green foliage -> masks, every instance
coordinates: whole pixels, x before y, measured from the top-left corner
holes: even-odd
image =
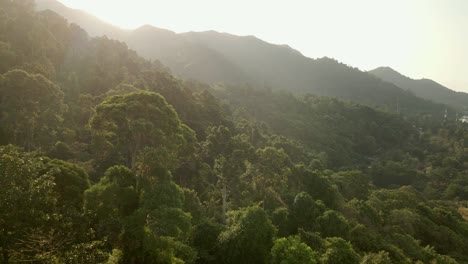
[[[323,215],[319,216],[316,220],[318,229],[322,236],[327,237],[342,237],[347,239],[350,231],[349,224],[344,216],[338,212],[332,210],[328,210],[323,213]]]
[[[274,224],[278,231],[277,235],[279,236],[277,237],[285,237],[287,236],[293,231],[292,228],[293,227],[291,222],[289,210],[287,208],[281,207],[275,210],[272,214],[271,219],[272,223]]]
[[[252,192],[258,195],[258,199],[265,202],[267,197],[270,196],[274,197],[280,201],[278,193],[284,191],[287,187],[287,180],[291,172],[290,167],[290,160],[284,151],[276,149],[272,147],[266,147],[266,148],[256,150],[255,163],[247,165],[246,171],[242,178],[252,190]]]
[[[326,238],[325,243],[325,247],[326,249],[324,253],[321,258],[321,262],[325,264],[343,263],[347,263],[351,264],[355,263],[359,263],[361,258],[353,249],[351,244],[345,240],[341,238],[332,237],[330,238]]]
[[[51,149],[48,153],[48,156],[51,158],[65,160],[69,160],[75,157],[75,155],[70,147],[70,146],[63,142],[59,141],[56,142],[56,143]]]
[[[149,208],[155,208],[159,206],[163,206],[172,207],[182,208],[184,204],[185,199],[183,190],[173,182],[163,182],[156,185],[152,188],[146,190],[142,198],[143,206]]]
[[[194,247],[197,250],[200,263],[217,263],[217,257],[218,237],[223,230],[224,226],[210,219],[206,219],[196,226],[194,228],[193,234],[192,238]]]
[[[0,73],[4,73],[5,72],[13,66],[14,66],[17,56],[13,49],[12,49],[10,44],[5,42],[0,41],[0,62],[1,60],[0,69]]]
[[[61,161],[35,157],[30,153],[25,153],[10,145],[0,147],[0,215],[0,244],[0,248],[2,252],[2,261],[6,263],[13,262],[30,261],[61,262],[63,257],[71,250],[72,242],[78,242],[84,235],[78,233],[83,232],[80,214],[83,201],[83,193],[89,184],[86,173],[78,166]]]
[[[98,184],[94,185],[85,192],[85,209],[87,213],[92,221],[92,225],[96,231],[99,237],[108,236],[111,244],[116,245],[119,243],[119,236],[122,230],[124,219],[133,213],[138,207],[138,193],[136,190],[136,179],[133,173],[127,168],[123,166],[115,166],[108,169],[104,176]]]
[[[392,262],[389,256],[388,252],[382,251],[381,251],[377,253],[370,253],[365,255],[360,263],[363,264],[391,264]]]
[[[377,226],[381,224],[381,220],[380,215],[379,215],[377,210],[380,210],[380,208],[375,208],[370,206],[368,201],[354,199],[350,201],[349,201],[347,205],[348,205],[350,209],[354,211],[355,216],[359,221],[359,222],[363,223],[368,226]]]
[[[274,228],[263,209],[256,207],[249,207],[237,211],[233,211],[229,213],[227,221],[227,229],[220,234],[219,237],[220,252],[224,263],[267,263],[270,254],[270,250],[273,245]]]
[[[383,212],[383,213],[388,214],[392,209],[405,208],[414,208],[418,204],[425,201],[422,195],[417,190],[410,186],[405,186],[395,190],[381,189],[373,192],[369,198],[369,203],[371,207],[377,208]]]
[[[322,215],[325,210],[325,205],[320,201],[314,201],[308,193],[303,192],[296,195],[292,209],[293,216],[297,227],[302,228],[306,230],[314,230],[316,227],[316,221],[318,217]]]
[[[228,101],[232,107],[244,109],[246,115],[252,119],[265,122],[273,132],[296,140],[305,146],[305,149],[313,149],[315,153],[326,153],[326,165],[337,168],[366,161],[369,156],[373,156],[384,150],[390,150],[396,148],[400,148],[416,135],[415,129],[401,118],[360,105],[340,101],[334,98],[328,98],[309,95],[302,97],[296,97],[290,94],[272,92],[271,90],[264,90],[242,87],[230,87],[223,93],[219,93],[220,97]],[[392,129],[398,126],[398,130]]]
[[[112,263],[111,259],[108,260],[109,254],[106,253],[104,243],[101,241],[92,241],[90,242],[73,245],[71,249],[65,253],[64,260],[66,261],[62,263],[73,264],[77,264],[84,263],[82,264],[103,263]],[[111,258],[115,259],[115,254]]]
[[[321,237],[319,233],[314,232],[316,233],[306,231],[302,229],[299,229],[298,232],[299,235],[301,240],[302,241],[315,250],[323,251],[324,250],[324,246],[325,240]]]
[[[285,238],[276,239],[271,250],[271,264],[313,264],[318,263],[317,253],[313,251],[310,247],[300,241],[299,237],[289,237]]]
[[[361,252],[368,252],[378,250],[384,248],[383,244],[384,240],[378,232],[361,224],[357,224],[351,228],[349,235],[349,240],[352,244],[355,249]]]
[[[406,185],[410,185],[414,183],[418,180],[418,173],[414,169],[410,168],[405,164],[392,161],[388,161],[383,164],[376,164],[372,167],[371,174],[372,179],[374,184],[380,187],[399,186]]]
[[[73,207],[79,210],[83,207],[84,195],[85,190],[89,188],[90,184],[87,173],[80,167],[74,164],[54,159],[56,160],[45,160],[45,165],[42,173],[50,175],[54,178],[55,188],[55,192],[59,195],[58,204],[64,207]]]
[[[11,143],[24,147],[27,150],[32,150],[39,147],[50,145],[54,140],[59,125],[62,120],[62,114],[66,108],[63,102],[63,93],[59,87],[41,75],[33,75],[21,70],[13,70],[4,74],[0,79],[0,119],[2,124],[2,129]]]
[[[111,147],[113,149],[107,151],[113,151],[119,154],[130,168],[135,169],[139,161],[139,169],[142,173],[153,168],[167,168],[173,166],[175,160],[177,156],[176,151],[191,139],[185,136],[193,137],[192,133],[184,133],[184,130],[190,130],[181,123],[173,107],[169,106],[163,97],[156,93],[142,92],[124,95],[117,95],[108,98],[96,108],[96,113],[92,118],[90,123],[95,135],[96,147],[100,147],[103,144]],[[145,162],[143,153],[150,151],[152,155],[156,154],[162,160],[154,160]],[[101,152],[107,149],[100,149]]]
[[[198,223],[199,222],[201,221],[204,215],[204,208],[197,194],[194,190],[189,190],[191,189],[184,188],[183,191],[184,199],[183,210],[186,212],[190,213],[193,218],[194,222]]]
[[[158,209],[150,211],[147,219],[149,228],[153,231],[153,233],[159,236],[166,236],[173,237],[179,239],[183,241],[187,239],[190,235],[191,227],[191,216],[178,208],[159,207]]]
[[[122,250],[114,249],[113,248],[112,253],[109,257],[109,258],[106,263],[107,264],[117,264],[121,263],[123,256]]]
[[[302,165],[296,165],[293,172],[295,178],[299,178],[304,185],[303,189],[314,199],[318,200],[322,200],[326,205],[330,207],[334,207],[337,199],[337,192],[336,190],[328,178],[324,177],[319,171],[312,171],[308,169]]]
[[[369,192],[369,183],[370,181],[367,175],[359,171],[345,171],[336,173],[331,176],[332,181],[337,185],[341,194],[348,200],[355,198],[360,199],[367,199]]]
[[[0,230],[0,236],[2,255],[2,261],[8,263],[10,259],[18,261],[37,257],[43,248],[34,248],[35,244],[33,239],[35,231],[41,231],[51,230],[48,226],[54,222],[54,207],[57,202],[57,198],[52,191],[54,186],[54,178],[48,174],[40,174],[43,165],[40,160],[20,151],[13,146],[9,145],[10,146],[0,147]],[[23,249],[29,247],[33,247],[31,252],[23,253]],[[44,240],[45,244],[49,242]]]

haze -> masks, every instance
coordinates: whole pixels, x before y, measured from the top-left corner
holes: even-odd
[[[256,0],[223,1],[215,0],[185,1],[180,0],[160,1],[60,0],[67,6],[84,10],[112,24],[125,28],[135,28],[144,24],[148,24],[178,32],[215,30],[240,35],[254,35],[268,42],[280,44],[287,44],[311,58],[328,56],[363,70],[370,70],[380,66],[389,66],[412,78],[430,78],[452,89],[468,92],[468,40],[468,0],[397,0],[389,1],[373,0],[341,1],[337,0],[327,1],[278,1]]]

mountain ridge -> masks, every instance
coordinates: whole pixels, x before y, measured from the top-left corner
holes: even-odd
[[[287,45],[278,45],[269,43],[254,36],[240,36],[212,31],[178,33],[148,25],[144,25],[135,30],[128,31],[116,29],[109,29],[109,24],[94,27],[90,34],[100,33],[124,42],[132,49],[136,50],[142,56],[152,60],[158,60],[171,69],[176,76],[186,79],[194,79],[209,83],[221,83],[238,86],[247,84],[254,87],[270,87],[275,90],[284,90],[295,93],[334,97],[353,101],[393,112],[401,110],[409,112],[440,112],[444,107],[417,97],[396,85],[383,81],[371,74],[349,66],[329,58],[311,59]],[[84,13],[69,8],[65,10],[54,5],[55,0],[38,0],[38,9],[50,9],[59,13],[70,21],[79,25],[89,32],[90,26],[89,21],[96,21],[85,15],[81,24],[79,16]]]
[[[397,71],[389,67],[380,67],[370,71],[368,73],[375,75],[383,80],[394,84],[401,88],[409,91],[413,93],[417,96],[425,99],[440,103],[451,105],[461,110],[468,110],[468,94],[463,92],[455,91],[438,83],[433,80],[425,78],[419,79],[413,79],[400,73]]]

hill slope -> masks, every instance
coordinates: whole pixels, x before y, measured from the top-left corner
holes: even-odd
[[[417,96],[436,102],[454,106],[455,107],[466,110],[468,107],[468,94],[466,93],[454,91],[430,79],[422,79],[418,80],[412,79],[403,75],[389,67],[381,67],[368,72],[386,81],[392,83],[402,88],[410,91]]]
[[[107,23],[92,15],[80,10],[70,8],[57,1],[53,0],[36,0],[36,10],[44,10],[49,9],[59,14],[68,20],[69,23],[74,23],[85,29],[90,36],[99,36],[106,35],[110,38],[117,39],[121,39],[127,32],[127,31]]]
[[[253,81],[240,69],[239,69],[217,52],[201,45],[197,45],[186,41],[174,32],[168,30],[146,25],[134,30],[124,30],[106,23],[102,21],[98,18],[80,10],[69,8],[57,1],[53,0],[36,0],[36,9],[43,10],[49,9],[60,14],[64,17],[71,23],[77,24],[88,32],[90,36],[94,37],[99,36],[104,36],[126,42],[129,47],[135,50],[141,55],[149,59],[158,60],[171,69],[174,74],[186,79],[196,79],[212,83],[220,82],[233,83],[238,80]]]
[[[121,40],[126,42],[131,48],[137,51],[141,55],[147,58],[160,60],[164,64],[170,68],[175,74],[187,79],[196,79],[211,83],[222,82],[234,84],[239,80],[252,81],[248,75],[221,54],[205,46],[192,43],[186,41],[177,34],[171,31],[157,28],[152,26],[143,26],[125,35]]]

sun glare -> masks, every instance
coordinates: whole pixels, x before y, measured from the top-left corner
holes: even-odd
[[[398,69],[415,78],[429,77],[451,85],[456,89],[463,89],[462,84],[467,81],[453,81],[466,78],[459,75],[468,70],[468,56],[464,49],[468,40],[467,29],[461,26],[465,16],[461,15],[456,24],[446,18],[455,16],[458,12],[435,0],[393,1],[371,0],[343,1],[339,0],[323,1],[307,1],[275,2],[263,0],[218,1],[212,0],[190,1],[179,0],[169,1],[153,1],[137,0],[133,1],[87,0],[59,0],[64,4],[71,7],[84,10],[111,24],[127,29],[133,29],[145,24],[149,24],[178,32],[214,30],[239,35],[253,35],[272,43],[289,45],[310,57],[332,57],[363,70],[369,70],[384,65]]]

